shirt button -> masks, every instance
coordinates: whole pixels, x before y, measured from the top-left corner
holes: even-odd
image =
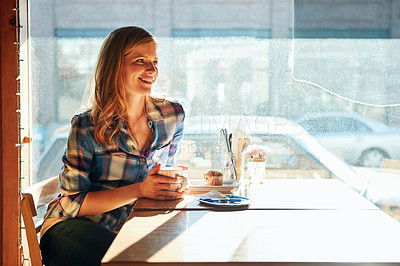
[[[122,210],[125,211],[127,210],[127,207],[124,206],[123,208],[122,206]]]

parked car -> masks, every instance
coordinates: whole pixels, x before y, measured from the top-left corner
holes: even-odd
[[[205,165],[218,168],[219,160],[223,151],[221,147],[221,138],[219,134],[219,128],[227,128],[229,132],[238,127],[245,129],[249,134],[252,144],[268,146],[269,150],[269,158],[266,165],[266,178],[338,178],[362,195],[400,221],[400,170],[392,170],[388,172],[378,169],[353,166],[343,161],[323,147],[303,127],[292,121],[277,117],[243,116],[217,117],[210,116],[208,117],[189,117],[185,125],[185,133],[182,145],[186,145],[184,141],[190,141],[191,148],[183,148],[182,151],[188,150],[200,157],[194,160],[194,157],[184,153],[180,153],[180,162],[191,165],[192,173],[189,177],[200,177]]]
[[[278,117],[248,116],[204,116],[200,117],[188,117],[185,123],[185,128],[181,151],[178,160],[181,163],[189,165],[193,172],[192,176],[197,177],[201,177],[201,171],[205,171],[204,166],[215,168],[221,168],[220,158],[224,151],[223,142],[220,135],[220,128],[227,128],[228,132],[232,132],[236,128],[240,128],[248,133],[252,145],[263,145],[269,148],[269,156],[266,168],[267,176],[274,178],[339,178],[348,183],[358,191],[364,190],[366,185],[366,180],[359,176],[355,170],[322,147],[306,130],[299,125],[286,119]],[[184,146],[190,144],[191,148]],[[190,150],[190,154],[184,152]]]
[[[229,133],[239,127],[248,133],[252,145],[258,145],[269,146],[269,158],[266,165],[266,178],[338,178],[362,195],[379,206],[389,206],[390,210],[397,209],[400,204],[400,173],[386,173],[378,169],[362,168],[349,165],[324,148],[302,127],[292,121],[277,117],[243,116],[231,116],[227,117],[213,116],[205,116],[201,117],[186,117],[184,134],[177,162],[190,166],[187,175],[191,179],[202,179],[202,173],[210,169],[221,169],[221,156],[224,151],[220,133],[220,128],[226,128]],[[64,150],[67,137],[67,132],[57,134],[52,146],[48,149],[40,163],[40,168],[49,176],[57,174],[61,166],[61,155]]]
[[[400,159],[400,128],[390,127],[378,121],[356,114],[334,113],[321,113],[319,114],[307,115],[295,121],[308,131],[311,135],[317,139],[320,144],[333,153],[347,162],[353,165],[368,167],[381,167],[383,158]]]

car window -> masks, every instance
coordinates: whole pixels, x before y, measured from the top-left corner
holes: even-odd
[[[354,131],[352,128],[352,121],[348,119],[344,118],[337,118],[333,117],[333,118],[327,120],[327,132],[332,133],[336,133]]]
[[[304,121],[300,123],[304,128],[307,131],[311,134],[313,134],[311,135],[325,133],[328,131],[326,119],[322,118],[309,118],[311,119],[304,120]]]
[[[327,120],[327,132],[334,133],[356,132],[367,132],[371,130],[366,126],[360,122],[350,118],[340,117],[332,117],[331,119]]]
[[[364,124],[358,121],[354,121],[354,124],[353,125],[355,129],[355,131],[360,132],[372,132],[371,128]]]

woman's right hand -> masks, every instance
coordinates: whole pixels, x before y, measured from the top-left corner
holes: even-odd
[[[139,184],[140,191],[141,197],[164,200],[171,200],[181,198],[186,192],[181,192],[175,191],[180,188],[182,183],[182,179],[174,178],[161,175],[157,174],[162,164],[158,164],[153,167],[149,172],[147,176],[143,182]]]

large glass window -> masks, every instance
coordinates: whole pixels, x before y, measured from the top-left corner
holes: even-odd
[[[159,46],[160,75],[154,90],[155,94],[178,99],[183,103],[187,114],[185,133],[177,162],[189,165],[189,178],[199,179],[205,170],[223,168],[221,160],[224,150],[219,129],[226,128],[231,134],[236,128],[246,132],[252,144],[268,146],[270,155],[266,165],[266,178],[339,178],[350,184],[349,173],[356,173],[358,179],[387,178],[387,186],[391,187],[390,180],[384,174],[389,171],[393,179],[400,178],[400,170],[381,168],[383,158],[400,159],[400,97],[398,92],[400,67],[399,36],[400,38],[400,0],[250,0],[242,1],[184,0],[86,1],[30,1],[30,88],[32,99],[33,148],[31,162],[33,183],[58,174],[72,116],[86,100],[85,91],[89,88],[100,45],[108,33],[121,26],[134,25],[146,28],[156,36]],[[396,210],[397,202],[384,202],[392,210]],[[375,195],[375,203],[383,205]],[[307,130],[299,131],[299,124]],[[374,174],[361,174],[367,171]]]

